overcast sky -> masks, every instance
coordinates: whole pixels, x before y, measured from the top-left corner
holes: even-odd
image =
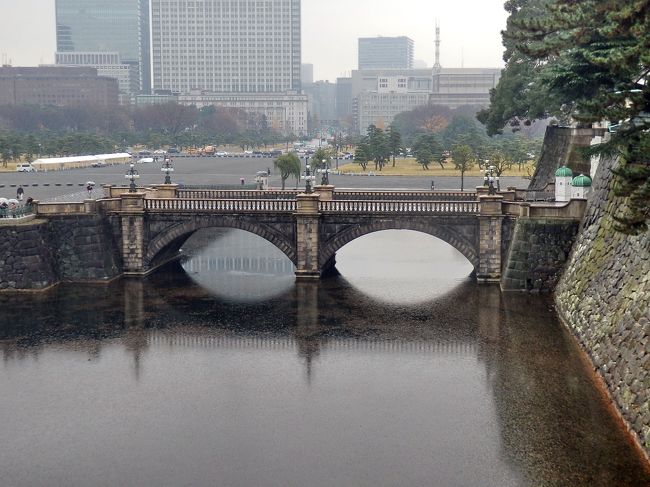
[[[500,31],[505,28],[506,14],[501,0],[302,0],[302,62],[314,64],[314,78],[332,80],[357,68],[357,37],[409,35],[415,42],[415,58],[431,66],[434,59],[435,19],[439,21],[441,29],[441,65],[445,67],[490,67],[502,67],[502,49]],[[15,66],[33,66],[42,63],[53,63],[55,47],[54,0],[0,0],[0,13],[2,20],[0,31],[0,63],[10,62]]]

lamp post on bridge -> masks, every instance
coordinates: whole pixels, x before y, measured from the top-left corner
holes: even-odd
[[[312,188],[311,183],[315,180],[315,176],[311,175],[310,170],[309,158],[307,155],[305,158],[305,175],[300,178],[304,180],[305,180],[305,192],[308,194],[312,193]]]
[[[133,193],[137,192],[137,188],[135,182],[136,179],[139,179],[140,176],[133,163],[131,163],[129,169],[125,175],[125,179],[130,179],[129,193]]]
[[[488,186],[488,195],[495,195],[500,188],[499,183],[499,177],[494,175],[495,170],[495,166],[491,165],[487,167],[484,179],[484,186]],[[490,163],[487,160],[486,163]],[[495,186],[495,181],[496,183],[496,189]]]
[[[174,171],[174,169],[172,165],[172,159],[169,157],[165,157],[163,164],[161,167],[161,171],[165,173],[164,185],[165,184],[171,184],[171,180],[170,173]]]
[[[330,167],[329,160],[323,159],[322,162],[322,168],[318,170],[321,174],[321,185],[329,185],[329,179]]]

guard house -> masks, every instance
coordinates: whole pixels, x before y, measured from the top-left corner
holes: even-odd
[[[592,181],[590,177],[581,174],[573,179],[571,183],[571,199],[586,199],[591,191]]]
[[[555,173],[555,200],[558,202],[568,202],[572,197],[572,187],[573,173],[571,169],[566,166],[561,166]]]

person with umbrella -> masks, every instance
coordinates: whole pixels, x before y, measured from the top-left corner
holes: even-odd
[[[0,218],[3,218],[8,216],[8,202],[9,200],[5,198],[0,198]]]
[[[95,182],[91,181],[88,181],[86,184],[86,188],[88,192],[88,196],[90,197],[92,196],[92,192],[94,188]]]

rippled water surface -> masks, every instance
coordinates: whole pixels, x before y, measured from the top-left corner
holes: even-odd
[[[468,276],[472,269],[465,258],[435,238],[402,230],[369,235],[348,244],[336,255],[339,275],[316,282],[294,282],[292,264],[276,249],[244,231],[199,234],[185,247],[186,259],[144,280],[126,280],[102,287],[68,286],[40,295],[0,296],[0,347],[3,357],[0,375],[0,486],[195,486],[648,486],[650,475],[594,385],[572,341],[562,329],[547,297],[500,293],[497,287],[475,285]]]

